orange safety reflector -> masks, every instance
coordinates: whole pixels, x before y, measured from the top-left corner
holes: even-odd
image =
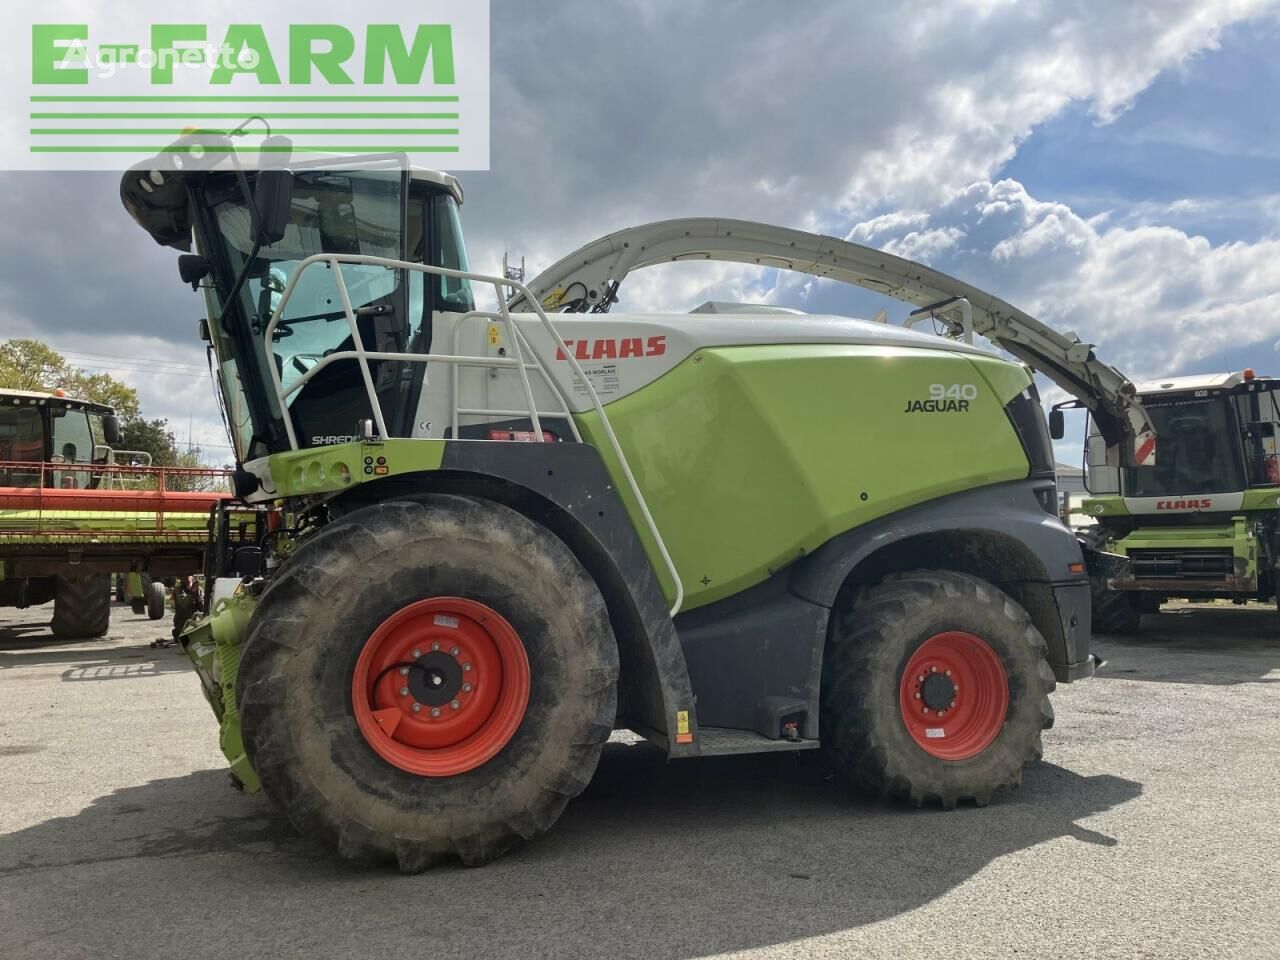
[[[1252,381],[1256,377],[1255,371],[1251,368],[1244,368],[1242,375],[1244,380],[1248,381]]]
[[[66,397],[67,395],[65,390],[61,388],[56,388],[53,392],[53,396],[60,398]]]
[[[688,733],[681,733],[676,735],[676,743],[683,744],[692,743],[694,738],[692,732]]]
[[[1071,563],[1067,566],[1070,573],[1076,573],[1076,574],[1085,572],[1085,564],[1081,562]]]

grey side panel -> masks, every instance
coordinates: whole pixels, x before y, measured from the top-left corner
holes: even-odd
[[[601,586],[613,617],[623,668],[633,699],[623,705],[650,734],[661,734],[672,756],[698,755],[697,719],[694,698],[680,641],[654,571],[597,450],[588,444],[448,441],[440,469],[474,475],[479,479],[498,478],[537,494],[571,516],[590,542],[576,544],[590,553],[590,566],[611,564],[616,576]],[[688,711],[692,743],[676,743],[676,712]],[[554,527],[554,516],[545,520]]]
[[[1088,659],[1089,620],[1087,595],[1081,604],[1079,587],[1087,594],[1087,574],[1070,572],[1070,564],[1083,564],[1083,555],[1075,536],[1055,517],[1044,512],[1034,492],[1047,481],[1023,480],[970,490],[915,506],[850,531],[832,539],[794,566],[791,588],[798,596],[830,607],[852,573],[854,581],[873,582],[881,577],[878,565],[885,556],[910,557],[910,563],[897,563],[894,570],[940,566],[965,570],[1000,586],[1026,607],[1049,644],[1051,664],[1062,679],[1067,679],[1072,669]],[[911,539],[929,536],[929,549],[911,557]]]
[[[770,739],[780,738],[782,719],[802,716],[801,737],[818,737],[818,701],[829,608],[798,597],[786,589],[787,574],[783,573],[744,593],[677,616],[676,626],[683,645],[701,726],[750,730]]]

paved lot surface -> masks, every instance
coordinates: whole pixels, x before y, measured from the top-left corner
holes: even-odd
[[[985,808],[944,813],[887,808],[846,794],[812,754],[751,757],[668,764],[647,745],[610,744],[592,789],[570,807],[553,834],[484,869],[444,868],[416,877],[346,866],[294,836],[266,802],[231,791],[216,748],[214,723],[180,652],[147,646],[164,629],[119,607],[108,640],[59,646],[47,635],[48,608],[0,614],[0,958],[347,957],[393,958],[802,956],[919,958],[1052,957],[1280,957],[1280,785],[1280,622],[1273,609],[1184,607],[1149,618],[1141,641],[1097,643],[1110,662],[1099,678],[1060,689],[1044,762],[1028,769],[1023,790]]]

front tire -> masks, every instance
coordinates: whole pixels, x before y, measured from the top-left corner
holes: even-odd
[[[348,860],[395,860],[404,872],[417,872],[450,855],[472,866],[493,860],[519,841],[545,832],[590,780],[615,719],[618,655],[605,604],[596,585],[561,541],[527,517],[492,502],[435,494],[418,500],[386,502],[351,512],[305,543],[262,595],[249,629],[239,669],[239,701],[246,752],[264,787],[302,833],[333,843]]]
[[[101,637],[108,632],[110,621],[111,585],[110,575],[92,575],[84,577],[57,577],[54,592],[54,608],[51,626],[54,636],[60,639],[87,639]]]
[[[823,673],[821,716],[823,744],[839,773],[858,788],[883,798],[902,799],[917,806],[933,802],[949,810],[964,799],[984,806],[996,790],[1020,786],[1023,766],[1041,756],[1041,731],[1053,725],[1053,712],[1048,698],[1055,686],[1044,640],[1024,609],[996,587],[976,577],[950,571],[924,570],[899,575],[864,591],[838,615],[829,637]]]

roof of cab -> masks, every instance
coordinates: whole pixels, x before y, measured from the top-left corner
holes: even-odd
[[[1194,390],[1231,389],[1244,383],[1246,379],[1243,372],[1227,373],[1201,374],[1167,378],[1137,383],[1136,388],[1139,396],[1157,395],[1168,392],[1181,392]],[[1248,379],[1266,380],[1271,379],[1267,377],[1252,377]]]
[[[0,388],[0,405],[10,400],[13,404],[18,404],[25,400],[34,403],[51,400],[78,406],[89,407],[104,411],[111,411],[112,407],[94,401],[47,392],[33,391],[5,388]]]

